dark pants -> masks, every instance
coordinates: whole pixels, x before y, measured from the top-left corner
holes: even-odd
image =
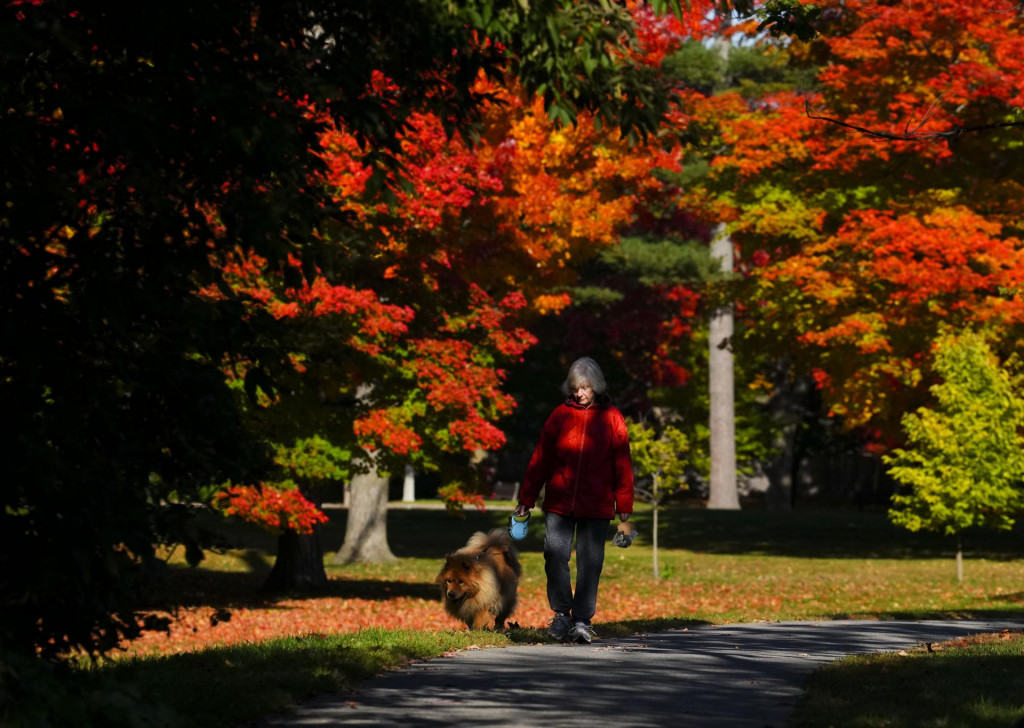
[[[570,613],[575,621],[589,623],[595,614],[599,581],[603,565],[605,544],[608,526],[608,519],[579,519],[549,512],[545,514],[545,528],[544,551],[548,598],[551,609],[557,612]],[[575,595],[572,588],[569,561],[571,557],[574,534],[576,541],[576,582]]]

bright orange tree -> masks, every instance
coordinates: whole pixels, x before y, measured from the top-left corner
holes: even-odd
[[[585,353],[602,353],[608,365],[621,369],[629,391],[620,393],[645,407],[650,389],[683,385],[690,375],[679,350],[691,337],[700,299],[693,280],[679,270],[688,267],[677,244],[705,234],[688,214],[680,215],[674,200],[674,185],[665,174],[679,173],[684,145],[676,129],[666,124],[654,144],[633,157],[603,154],[602,164],[593,171],[607,177],[608,170],[645,175],[658,174],[630,195],[624,188],[613,209],[626,213],[627,228],[611,229],[600,256],[565,255],[565,285],[575,287],[575,305],[565,309],[559,321],[546,332],[557,351],[545,353],[553,361]],[[679,16],[658,14],[644,3],[629,3],[637,26],[638,45],[631,51],[637,64],[660,69],[666,58],[676,52],[684,41],[707,38],[714,28],[713,2],[690,2]],[[598,193],[594,175],[579,177],[580,185],[591,185],[591,197]],[[538,198],[538,209],[545,209],[543,196]]]
[[[1024,92],[1024,56],[1020,55],[1022,20],[1015,4],[1006,0],[961,3],[950,0],[924,5],[854,1],[826,5],[819,26],[821,37],[808,44],[794,42],[785,50],[792,62],[816,69],[816,94],[789,90],[752,99],[735,94],[690,100],[688,121],[713,130],[722,151],[712,162],[708,183],[692,190],[688,203],[729,222],[750,275],[743,290],[749,340],[757,349],[794,357],[813,370],[834,411],[850,425],[867,425],[880,432],[895,432],[901,411],[927,396],[929,346],[940,324],[982,323],[1004,328],[1008,346],[1020,321],[1023,266],[1020,237],[1021,181],[1011,172],[1022,162],[1018,111]]]
[[[629,146],[616,131],[602,130],[586,112],[570,127],[557,127],[548,119],[541,103],[513,88],[487,87],[495,101],[485,110],[479,142],[472,146],[446,133],[440,119],[430,114],[413,115],[399,140],[393,173],[384,181],[393,194],[392,200],[366,194],[375,177],[356,139],[339,120],[322,138],[320,152],[329,169],[324,181],[350,225],[344,236],[329,242],[334,251],[331,270],[319,269],[308,282],[298,275],[305,261],[292,256],[293,283],[269,272],[264,260],[238,250],[225,264],[234,286],[292,330],[298,374],[292,392],[313,392],[333,406],[329,438],[347,448],[357,468],[361,453],[372,454],[373,467],[391,472],[406,462],[428,469],[446,465],[452,482],[460,482],[469,495],[477,491],[472,473],[452,466],[468,459],[451,457],[468,451],[495,450],[505,442],[496,422],[515,407],[504,388],[505,368],[536,341],[523,324],[567,306],[569,298],[561,288],[574,277],[573,265],[614,242],[615,232],[634,217],[637,201],[661,187],[651,173],[655,167],[672,164],[672,154],[652,145]],[[297,399],[279,391],[269,412],[295,414]],[[457,487],[446,494],[453,499],[467,498]],[[266,497],[280,503],[269,486]]]

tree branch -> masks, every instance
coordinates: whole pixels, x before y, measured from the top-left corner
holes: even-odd
[[[1024,121],[1010,122],[965,126],[957,124],[945,131],[924,132],[910,131],[901,134],[875,130],[830,117],[817,114],[813,111],[809,100],[805,99],[805,111],[808,118],[823,121],[859,132],[872,137],[895,141],[938,140],[952,141],[968,133],[988,131],[997,129],[1015,127],[1024,127]]]

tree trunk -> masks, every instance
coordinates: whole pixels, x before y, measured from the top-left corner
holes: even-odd
[[[396,560],[388,544],[386,525],[388,494],[388,477],[377,473],[370,458],[370,472],[353,476],[350,486],[350,501],[344,542],[331,562],[335,564],[362,563],[376,563]]]
[[[653,554],[653,575],[656,580],[660,578],[660,571],[658,557],[658,502],[655,500],[653,508],[653,523],[652,532]]]
[[[710,487],[708,509],[740,509],[736,473],[736,455],[734,409],[734,368],[731,341],[733,333],[733,306],[728,304],[718,308],[711,313],[709,332],[710,456]],[[733,256],[732,241],[723,224],[719,224],[716,228],[712,246],[712,257],[720,259],[722,272],[729,273],[733,271]]]
[[[314,525],[313,532],[309,534],[299,534],[287,530],[278,537],[277,553],[273,567],[263,586],[264,591],[279,592],[323,588],[328,581],[324,565],[324,555],[319,536],[320,525]],[[303,495],[320,509],[321,499],[314,493],[303,490]]]
[[[403,487],[403,502],[413,502],[416,500],[415,495],[415,469],[410,465],[406,465],[404,470]]]
[[[275,592],[323,588],[328,581],[324,566],[324,556],[316,527],[312,534],[307,535],[286,531],[279,536],[277,554],[272,570],[264,584],[264,590]]]
[[[957,532],[956,539],[956,565],[957,579],[958,583],[962,583],[963,579],[963,561],[962,538],[961,534]]]

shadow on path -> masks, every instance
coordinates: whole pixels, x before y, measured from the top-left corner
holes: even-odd
[[[846,655],[896,650],[920,643],[947,640],[973,633],[995,631],[1021,623],[975,620],[906,622],[856,621],[761,623],[690,629],[577,645],[536,645],[461,652],[452,657],[429,660],[366,682],[354,693],[321,697],[298,708],[294,715],[278,718],[265,724],[276,728],[325,725],[362,726],[448,726],[468,723],[491,726],[649,726],[747,728],[784,727],[807,678],[817,666]]]

